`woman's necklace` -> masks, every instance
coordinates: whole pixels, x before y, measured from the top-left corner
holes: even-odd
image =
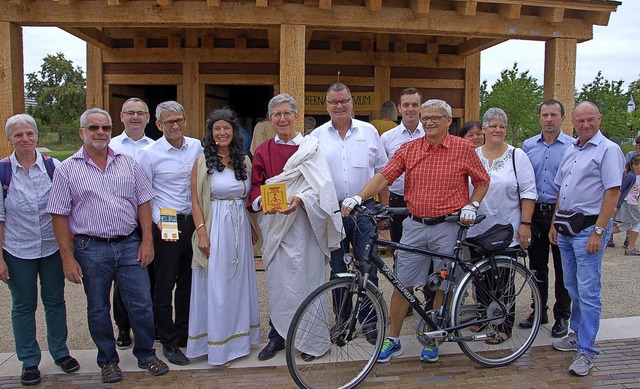
[[[230,154],[222,154],[218,153],[218,156],[222,158],[225,158],[230,156]]]

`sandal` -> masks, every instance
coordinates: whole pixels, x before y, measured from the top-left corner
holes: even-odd
[[[491,345],[498,345],[503,343],[508,340],[510,336],[503,332],[499,332],[493,337],[487,338],[485,341],[486,344]]]

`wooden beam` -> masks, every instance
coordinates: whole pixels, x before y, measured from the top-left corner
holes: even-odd
[[[280,28],[278,27],[271,27],[267,29],[269,45],[269,48],[275,52],[279,52],[280,44]]]
[[[7,22],[0,22],[0,121],[3,125],[9,117],[15,114],[25,112],[24,89],[23,43],[21,27],[15,24]],[[0,154],[4,156],[9,155],[12,149],[5,136],[0,136]]]
[[[458,0],[453,2],[457,13],[463,16],[472,16],[476,15],[477,5],[478,1],[466,0]]]
[[[221,0],[207,0],[207,6],[210,7],[216,7],[220,6]]]
[[[457,46],[457,54],[464,56],[477,53],[506,41],[506,39],[477,38],[472,38],[467,40],[463,43]]]
[[[390,66],[376,64],[374,71],[374,91],[380,93],[380,101],[386,101],[390,99],[391,80],[391,75]],[[361,85],[359,84],[353,84],[356,85]]]
[[[347,85],[353,85],[373,87],[375,88],[375,77],[346,76],[341,74],[338,81]],[[337,73],[332,75],[307,75],[305,81],[307,85],[320,85],[326,88],[330,85],[337,82]]]
[[[332,8],[332,0],[319,0],[318,4],[318,8],[321,9],[327,10]]]
[[[382,7],[382,0],[367,0],[365,1],[366,5],[366,8],[370,11],[380,11]]]
[[[609,22],[610,17],[610,13],[602,11],[603,12],[586,12],[584,18],[585,21],[590,24],[595,25],[607,26]]]
[[[52,0],[59,5],[64,6],[68,6],[75,3],[77,1],[73,0]]]
[[[564,15],[564,8],[539,8],[540,15],[542,20],[549,23],[559,23],[563,21]]]
[[[374,51],[374,43],[372,39],[363,39],[361,43],[361,51],[367,53],[373,53]]]
[[[76,37],[84,41],[101,49],[109,49],[113,48],[113,39],[98,28],[88,27],[78,27],[80,28],[66,27],[63,26],[59,28]]]
[[[205,74],[200,76],[201,83],[206,84],[229,85],[268,85],[275,86],[276,90],[278,87],[278,75],[252,75],[250,78],[245,75],[225,74]]]
[[[330,51],[334,53],[337,53],[342,52],[342,40],[340,39],[331,39],[329,43],[330,43]]]
[[[376,51],[379,52],[388,52],[389,50],[389,34],[380,33],[376,35]]]
[[[407,43],[405,42],[394,42],[394,52],[397,53],[406,53],[407,51]]]
[[[499,4],[498,7],[499,15],[503,18],[514,20],[520,18],[521,14],[521,4]]]
[[[199,70],[199,64],[196,62],[185,62],[183,66],[182,93],[180,100],[185,109],[187,121],[187,125],[185,128],[185,135],[193,137],[199,137],[199,129],[204,118],[199,117],[197,113],[202,113],[201,100]]]
[[[174,4],[174,0],[156,0],[156,1],[160,6],[164,7],[168,7]]]
[[[105,85],[103,81],[104,76],[103,71],[102,56],[103,50],[96,46],[87,44],[86,51],[87,78],[86,83],[87,87],[86,102],[87,107],[105,107],[106,100],[104,100],[105,92]]]
[[[119,0],[107,0],[107,5],[110,6],[117,6],[121,4],[121,1]],[[125,1],[127,0],[122,0]]]
[[[171,49],[177,49],[182,48],[182,40],[181,36],[176,36],[169,36],[168,39],[168,47]]]
[[[135,49],[142,49],[147,47],[147,38],[142,36],[137,36],[133,38],[134,48]]]
[[[577,40],[573,39],[558,38],[549,40],[545,44],[544,90],[544,100],[553,98],[559,101],[568,109],[574,105],[576,65]],[[571,122],[568,118],[564,122],[563,127],[563,131],[573,137],[573,130]]]
[[[247,47],[247,41],[246,37],[236,37],[235,40],[235,47],[236,49],[245,50]]]
[[[198,29],[192,28],[188,28],[184,30],[184,41],[185,41],[184,45],[185,47],[196,48],[198,47],[199,38],[198,33]]]
[[[430,11],[430,0],[410,0],[411,8],[414,13],[421,14],[428,14]]]
[[[256,0],[256,4],[254,4],[258,7],[265,8],[263,7],[268,7],[269,3],[269,1],[267,0]]]
[[[280,93],[289,93],[298,103],[298,119],[296,122],[296,129],[301,132],[304,132],[304,124],[305,58],[306,54],[305,37],[305,25],[293,25],[283,24],[280,28],[280,74],[279,89]]]
[[[464,122],[472,120],[480,120],[480,86],[481,82],[480,77],[481,53],[477,52],[467,56],[465,59],[465,72],[464,89],[465,93],[464,102]]]
[[[395,78],[390,81],[390,87],[401,87],[405,85],[409,85],[413,86],[417,88],[426,89],[463,89],[465,85],[464,84],[464,80],[446,79],[436,79],[414,78]]]

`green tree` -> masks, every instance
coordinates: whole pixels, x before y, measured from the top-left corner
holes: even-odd
[[[78,121],[79,115],[83,112],[86,106],[86,82],[81,67],[74,67],[72,61],[66,59],[61,52],[54,55],[48,54],[43,60],[40,71],[27,74],[26,93],[28,97],[35,99],[36,105],[29,107],[28,112],[44,126],[53,131],[57,131],[59,135],[59,140],[69,140],[77,137]],[[74,121],[76,125],[71,125]]]
[[[624,81],[610,81],[603,78],[600,70],[592,82],[584,85],[576,98],[576,103],[584,101],[590,101],[598,106],[602,115],[602,120],[601,129],[605,136],[619,143],[624,139],[632,136],[632,132],[629,126],[629,115],[627,111],[629,98],[629,94],[624,92],[622,86]]]
[[[538,107],[543,97],[543,89],[538,83],[537,79],[529,75],[529,71],[519,71],[517,61],[511,69],[502,70],[500,78],[492,86],[491,92],[487,92],[487,84],[486,80],[482,83],[480,95],[481,99],[481,112],[482,116],[490,107],[497,107],[503,109],[508,117],[508,125],[511,136],[510,143],[517,146],[525,139],[539,132]]]
[[[629,119],[629,123],[631,130],[631,137],[636,136],[640,130],[640,78],[630,84],[629,88],[630,98],[632,98],[634,102],[635,108],[630,114]]]

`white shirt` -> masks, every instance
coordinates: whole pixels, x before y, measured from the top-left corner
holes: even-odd
[[[53,254],[59,249],[53,232],[51,215],[46,211],[52,181],[48,174],[41,154],[36,150],[36,163],[30,167],[28,172],[18,163],[14,151],[10,157],[12,178],[10,182],[7,197],[0,208],[0,220],[5,221],[3,243],[2,247],[15,257],[23,259],[34,259],[46,257]],[[60,162],[53,158],[56,168],[60,166]]]
[[[131,138],[124,131],[123,133],[111,139],[109,145],[114,151],[129,155],[138,161],[138,155],[141,150],[145,147],[155,142],[154,140],[146,136],[143,137],[136,141]]]
[[[204,152],[200,140],[183,136],[183,146],[179,149],[173,147],[164,136],[141,150],[138,156],[139,163],[151,183],[156,196],[152,201],[152,220],[157,224],[160,219],[160,208],[175,208],[178,214],[192,214],[191,188],[190,183],[192,167],[197,157]]]
[[[330,121],[318,127],[309,135],[318,138],[320,147],[327,160],[339,201],[357,194],[373,176],[383,168],[388,161],[384,148],[377,130],[371,124],[352,118],[351,126],[343,140]]]
[[[294,138],[293,138],[286,142],[280,139],[278,135],[276,134],[274,138],[274,142],[277,144],[293,145],[298,146],[300,145],[303,139],[303,138],[302,134],[298,133],[297,134]],[[252,202],[251,207],[252,205],[252,210],[257,212],[261,210],[261,196],[259,196]]]
[[[381,140],[388,158],[390,159],[393,155],[400,147],[404,143],[426,136],[421,123],[419,120],[417,128],[413,132],[406,127],[402,122],[397,126],[381,135]],[[404,172],[399,178],[395,180],[389,188],[390,192],[400,195],[404,195]]]

